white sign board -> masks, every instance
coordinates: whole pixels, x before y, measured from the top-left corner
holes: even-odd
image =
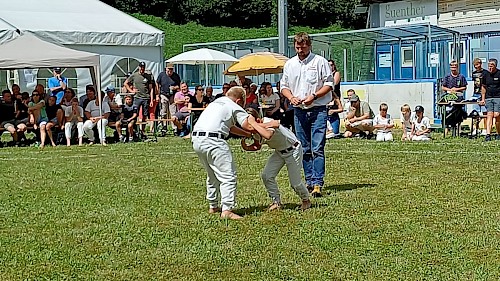
[[[380,53],[378,56],[378,63],[380,68],[387,67],[391,67],[392,61],[392,54],[390,53]]]
[[[417,1],[401,1],[379,4],[380,22],[380,26],[400,25],[405,23],[409,24],[419,22],[430,22],[433,24],[437,24],[437,0],[421,0]]]

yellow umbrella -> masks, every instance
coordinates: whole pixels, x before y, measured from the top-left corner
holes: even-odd
[[[230,75],[243,75],[248,76],[264,74],[277,74],[282,72],[285,64],[288,59],[287,57],[280,54],[273,53],[269,52],[259,52],[253,53],[241,57],[239,61],[230,66],[223,74]]]

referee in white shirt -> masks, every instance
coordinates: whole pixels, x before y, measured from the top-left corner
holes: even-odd
[[[304,149],[303,164],[306,182],[308,189],[312,192],[312,196],[317,197],[321,196],[321,189],[324,185],[325,167],[325,158],[324,149],[326,137],[327,123],[327,109],[326,105],[332,100],[333,80],[331,69],[326,59],[311,52],[311,39],[307,33],[300,32],[294,36],[294,45],[297,55],[289,60],[285,64],[282,78],[280,83],[283,96],[289,99],[294,108],[294,114],[295,132]]]

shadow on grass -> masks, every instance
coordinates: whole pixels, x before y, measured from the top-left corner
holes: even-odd
[[[237,215],[244,216],[256,213],[263,213],[267,212],[269,205],[261,205],[257,206],[253,206],[245,208],[238,209],[234,211]],[[300,211],[299,209],[301,205],[300,204],[292,203],[286,203],[281,206],[281,210],[289,210]],[[323,204],[315,203],[313,201],[311,208],[317,208],[324,207],[328,205],[328,204],[321,203]]]
[[[330,185],[323,188],[324,191],[329,191],[333,192],[344,191],[352,190],[362,188],[372,188],[377,186],[377,184],[365,183],[357,183],[353,184],[346,184]]]

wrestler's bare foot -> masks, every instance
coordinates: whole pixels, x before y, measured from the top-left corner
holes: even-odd
[[[308,198],[307,200],[303,200],[300,208],[301,211],[304,211],[310,208],[311,206],[311,202]]]
[[[217,207],[215,208],[209,208],[209,214],[213,214],[221,212],[221,209]]]
[[[236,214],[231,211],[223,211],[220,216],[222,218],[226,219],[239,220],[244,218]]]
[[[268,208],[268,211],[280,210],[281,208],[281,204],[277,202],[272,203]]]

